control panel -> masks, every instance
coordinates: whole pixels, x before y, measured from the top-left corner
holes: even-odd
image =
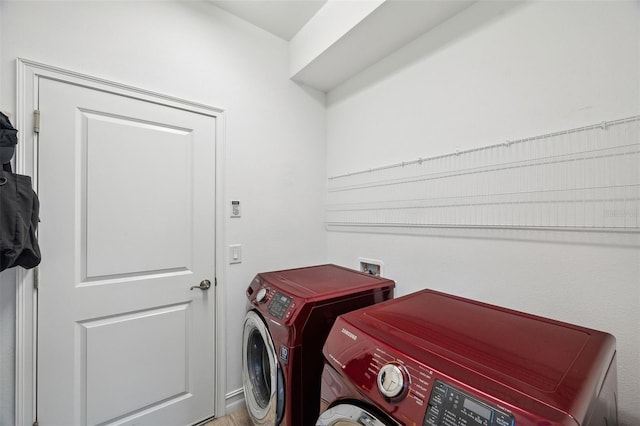
[[[275,292],[270,303],[268,307],[268,311],[278,319],[283,319],[287,310],[291,304],[292,298],[279,292]]]
[[[439,380],[435,380],[432,392],[429,399],[427,412],[422,426],[457,426],[461,425],[488,426],[516,426],[513,417],[507,413],[478,400],[459,390],[446,384]]]

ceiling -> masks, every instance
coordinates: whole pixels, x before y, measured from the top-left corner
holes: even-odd
[[[483,3],[477,0],[256,0],[208,0],[214,5],[273,34],[289,43],[290,78],[294,81],[325,92],[330,91],[348,79],[424,34],[429,32],[476,2]],[[435,37],[434,42],[440,44],[447,42],[447,37]],[[516,3],[506,0],[498,3]],[[484,2],[489,5],[495,2]]]
[[[328,0],[209,0],[215,5],[289,42],[293,37]]]

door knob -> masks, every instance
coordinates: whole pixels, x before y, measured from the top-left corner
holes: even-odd
[[[210,281],[205,279],[206,280],[201,281],[201,283],[197,286],[192,286],[191,285],[190,290],[196,289],[207,290],[211,287],[211,283]]]

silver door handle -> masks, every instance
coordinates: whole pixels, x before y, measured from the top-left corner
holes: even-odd
[[[197,286],[192,286],[191,285],[190,290],[196,289],[207,290],[211,287],[211,283],[210,281],[205,279],[206,280],[201,281],[201,283]]]

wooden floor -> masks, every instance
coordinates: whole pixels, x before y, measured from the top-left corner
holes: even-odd
[[[226,416],[212,420],[202,426],[253,426],[245,407]]]

